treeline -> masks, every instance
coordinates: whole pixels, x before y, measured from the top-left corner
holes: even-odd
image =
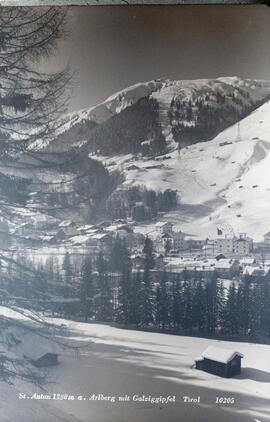
[[[140,186],[132,186],[124,190],[116,190],[108,197],[106,204],[107,215],[112,219],[125,219],[130,216],[135,221],[145,221],[157,217],[158,213],[172,210],[176,208],[179,202],[179,197],[176,190],[167,189],[164,191],[154,192],[156,191]]]
[[[237,122],[248,115],[252,111],[264,103],[267,99],[258,101],[254,105],[251,102],[249,93],[239,88],[231,93],[225,95],[219,92],[212,92],[203,95],[195,100],[182,100],[179,98],[174,98],[171,103],[170,108],[169,115],[172,126],[172,131],[175,141],[183,147],[203,140],[207,141],[229,126]]]
[[[103,155],[110,155],[142,152],[147,155],[158,154],[164,153],[166,149],[166,141],[158,121],[159,114],[158,110],[159,106],[156,100],[149,98],[143,98],[131,105],[90,131],[87,137],[88,146],[91,151],[99,152]]]
[[[155,255],[152,241],[146,237],[142,255],[142,262],[139,270],[132,270],[132,264],[129,250],[123,240],[116,238],[109,256],[105,257],[101,252],[95,261],[86,256],[83,262],[80,281],[77,290],[81,306],[80,311],[84,316],[85,320],[92,320],[102,322],[115,322],[127,327],[158,330],[166,332],[183,333],[191,335],[207,335],[215,337],[222,336],[236,338],[270,336],[270,280],[269,276],[254,282],[248,277],[237,283],[232,282],[227,290],[215,272],[205,280],[199,272],[196,276],[191,276],[187,270],[177,274],[172,274],[162,271],[155,271]],[[72,269],[68,258],[65,258],[65,274],[69,279]]]
[[[51,260],[38,268],[36,280],[29,283],[29,273],[26,280],[26,262],[21,261],[22,273],[17,282],[9,285],[9,292],[16,296],[42,299],[39,303],[47,311],[71,318],[82,318],[86,321],[93,321],[119,324],[124,327],[174,333],[238,339],[253,338],[265,338],[270,336],[270,276],[256,281],[246,278],[236,283],[232,281],[226,289],[214,270],[206,279],[199,273],[193,276],[187,271],[176,274],[156,270],[155,254],[152,241],[147,237],[143,248],[140,269],[133,270],[130,252],[123,240],[117,237],[110,253],[106,256],[100,251],[96,258],[86,255],[76,266],[71,260],[71,256],[67,253],[60,267]],[[12,274],[11,266],[0,273],[2,278]],[[27,271],[32,271],[28,264]]]

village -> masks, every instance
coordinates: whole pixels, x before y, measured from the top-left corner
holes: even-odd
[[[270,268],[270,232],[266,233],[262,242],[256,242],[244,232],[236,235],[232,232],[228,233],[218,228],[216,237],[203,239],[187,235],[171,222],[167,221],[157,221],[149,230],[145,229],[144,233],[134,220],[129,219],[125,220],[103,221],[97,224],[82,225],[72,220],[66,220],[60,221],[53,217],[35,214],[35,216],[27,218],[23,224],[10,226],[5,220],[0,220],[0,243],[2,248],[8,248],[16,253],[19,249],[24,254],[39,255],[41,249],[45,255],[57,254],[90,255],[94,260],[101,251],[105,257],[109,255],[116,238],[123,240],[130,252],[133,270],[137,270],[143,267],[143,248],[146,238],[151,238],[155,255],[155,270],[175,273],[188,272],[192,276],[200,274],[206,277],[215,271],[218,276],[228,279],[232,279],[237,276],[262,277],[266,276]]]

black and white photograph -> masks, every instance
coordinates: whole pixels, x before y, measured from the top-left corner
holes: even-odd
[[[0,6],[0,421],[8,422],[270,422],[270,8],[265,5],[106,6]]]

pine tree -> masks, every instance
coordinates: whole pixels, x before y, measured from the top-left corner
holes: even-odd
[[[126,242],[122,242],[121,247],[121,253],[122,257],[121,264],[121,275],[120,282],[118,290],[118,297],[117,320],[126,325],[133,324],[132,306],[133,296],[132,285],[131,268],[132,270],[130,255],[127,247],[125,243]]]
[[[237,298],[237,291],[236,286],[234,282],[232,282],[229,287],[228,292],[226,303],[224,309],[222,325],[222,328],[225,333],[233,335],[238,333],[239,331],[238,303]]]
[[[265,276],[265,281],[263,286],[262,303],[262,309],[261,324],[262,330],[264,335],[269,336],[270,336],[270,283],[269,276]]]
[[[154,311],[153,284],[151,278],[151,269],[155,266],[153,247],[153,242],[147,237],[145,240],[143,251],[144,255],[144,267],[142,280],[141,284],[140,295],[140,318],[142,326],[146,327],[150,324],[154,322]]]
[[[62,268],[64,275],[64,282],[68,284],[72,282],[72,268],[70,256],[69,252],[65,252],[67,253],[65,254],[62,266]]]
[[[119,236],[120,235],[117,235],[113,244],[110,256],[109,262],[110,270],[113,272],[121,272],[123,265],[123,261],[125,260],[125,256],[126,252],[124,243]]]
[[[0,100],[1,132],[0,154],[2,158],[14,160],[16,152],[24,150],[31,143],[38,139],[46,140],[50,138],[59,124],[57,120],[65,109],[67,100],[67,83],[70,78],[67,69],[50,74],[37,70],[43,58],[55,52],[56,45],[62,33],[67,9],[59,7],[31,8],[19,7],[5,7],[0,10],[1,25],[0,30],[0,67],[1,89]]]
[[[131,286],[129,287],[131,288],[130,292],[132,300],[131,299],[130,308],[130,318],[131,324],[134,324],[137,328],[140,324],[141,320],[141,304],[140,299],[141,301],[142,281],[141,272],[137,270],[136,274],[132,274]]]
[[[177,279],[173,281],[172,288],[172,320],[173,326],[177,329],[179,329],[182,322],[183,317],[182,312],[182,299],[181,292],[182,288],[180,279],[179,275],[177,275]]]
[[[112,321],[113,311],[113,302],[112,291],[109,280],[108,271],[108,264],[103,255],[101,251],[98,256],[96,264],[97,268],[98,276],[97,285],[96,308],[96,320],[104,322],[108,322]]]
[[[192,332],[193,327],[192,326],[193,320],[192,315],[193,317],[193,311],[192,306],[193,302],[191,281],[184,280],[183,286],[182,289],[182,302],[183,314],[182,325],[184,329],[184,330],[188,330],[191,335]]]
[[[250,307],[248,315],[249,317],[249,322],[247,330],[248,334],[258,335],[263,333],[263,329],[262,324],[264,309],[264,302],[263,293],[264,295],[263,283],[259,282],[255,282],[253,286],[251,286],[250,297]]]
[[[82,273],[80,293],[80,298],[83,309],[84,317],[86,323],[89,318],[93,316],[95,308],[94,309],[95,291],[93,278],[92,271],[92,264],[91,260],[89,256],[86,256],[83,262],[82,269]]]
[[[160,283],[158,287],[157,288],[155,301],[156,307],[156,313],[155,320],[159,328],[161,327],[163,330],[168,326],[170,322],[170,318],[169,311],[170,311],[169,296],[167,282],[168,284],[167,275],[165,271],[164,271],[161,277]]]
[[[237,301],[237,305],[239,312],[239,325],[240,329],[245,336],[250,331],[251,313],[251,284],[249,280],[245,277],[243,281],[240,284],[238,288]]]
[[[193,313],[192,316],[193,322],[193,326],[196,327],[199,332],[203,331],[205,327],[206,302],[205,291],[202,280],[197,280],[195,283],[192,308]]]
[[[169,239],[167,239],[165,243],[165,244],[164,248],[165,254],[166,257],[169,253],[171,249],[171,244]]]
[[[217,275],[215,271],[212,276],[207,280],[206,287],[206,329],[209,334],[213,334],[217,331],[215,330],[220,327],[222,317],[224,301],[224,291],[223,286]]]

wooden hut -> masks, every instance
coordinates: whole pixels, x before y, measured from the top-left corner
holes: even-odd
[[[58,354],[54,353],[47,353],[37,358],[39,359],[32,360],[32,364],[37,367],[48,367],[57,365],[59,363],[58,358]]]
[[[241,373],[241,360],[244,356],[240,353],[234,350],[219,347],[209,346],[202,354],[200,358],[196,359],[195,362],[196,369],[202,370],[209,373],[223,377],[228,378],[237,375]]]

